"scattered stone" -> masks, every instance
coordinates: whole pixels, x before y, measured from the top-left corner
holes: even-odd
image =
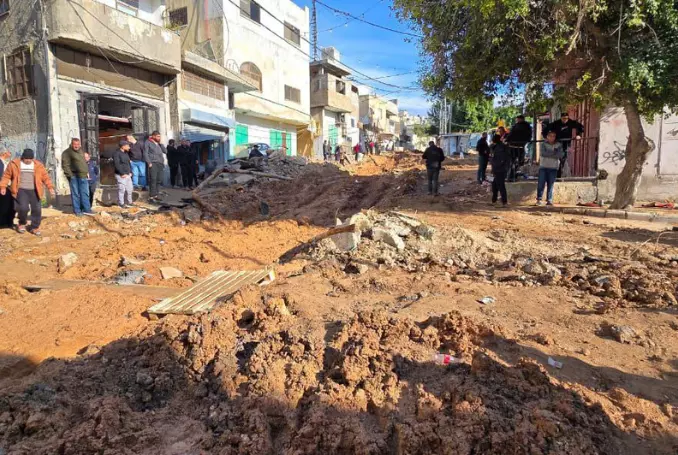
[[[243,185],[248,183],[251,181],[256,179],[257,178],[253,175],[245,174],[235,174],[231,179],[234,184]]]
[[[495,298],[490,296],[486,296],[478,300],[478,302],[484,305],[487,305],[495,303]]]
[[[531,275],[540,275],[546,272],[544,268],[540,263],[539,261],[531,260],[529,260],[527,264],[523,269],[525,272]]]
[[[128,270],[120,272],[118,275],[111,280],[116,284],[121,285],[132,285],[139,284],[143,283],[146,272],[145,270]]]
[[[361,235],[360,232],[348,232],[334,235],[329,238],[338,250],[347,252],[357,249],[360,242]]]
[[[365,265],[367,264],[357,263],[351,262],[345,267],[344,271],[347,273],[353,274],[357,274],[361,275],[367,273],[369,270],[369,266]]]
[[[89,356],[94,355],[100,352],[101,348],[100,346],[94,344],[90,344],[78,351],[78,355],[85,356]]]
[[[554,345],[555,343],[554,339],[548,335],[540,332],[540,333],[533,334],[527,337],[529,339],[541,345],[546,346]]]
[[[78,240],[82,240],[86,237],[84,233],[80,232],[77,234],[76,234],[75,238]]]
[[[142,386],[147,387],[153,385],[154,381],[153,377],[148,373],[143,371],[139,371],[136,375],[136,383]]]
[[[111,216],[108,212],[102,211],[100,213],[99,211],[99,216],[104,219],[111,218]]]
[[[68,239],[73,239],[74,237],[73,235],[69,234],[61,234],[61,238]]]
[[[77,262],[78,258],[76,254],[72,252],[61,256],[58,260],[58,270],[60,274],[64,272],[71,267]]]
[[[421,224],[421,225],[415,228],[415,232],[423,238],[427,240],[432,240],[435,233],[435,229],[433,227],[423,224]]]
[[[579,353],[585,356],[589,356],[591,355],[591,351],[589,349],[585,348],[582,348],[578,350]]]
[[[189,222],[194,222],[196,223],[201,221],[202,214],[201,210],[195,207],[188,207],[183,210],[183,216],[185,221],[191,223]]]
[[[626,344],[631,344],[638,336],[633,328],[627,325],[621,326],[614,325],[607,322],[603,322],[600,327],[598,332],[599,336],[612,338],[621,343]]]
[[[201,263],[209,263],[210,261],[208,257],[203,253],[201,253],[199,259]]]
[[[396,248],[399,250],[403,250],[405,247],[405,243],[396,232],[382,227],[375,227],[372,231],[372,236],[375,241],[380,241]]]
[[[73,229],[73,230],[77,229],[80,225],[81,224],[75,221],[72,221],[68,223],[69,228]]]
[[[120,262],[119,266],[122,267],[126,267],[132,265],[140,265],[144,263],[145,261],[134,258],[135,257],[122,256]]]
[[[161,269],[160,267],[160,272],[163,279],[163,280],[167,280],[175,278],[182,278],[184,275],[182,271],[178,269],[171,267],[162,267]]]

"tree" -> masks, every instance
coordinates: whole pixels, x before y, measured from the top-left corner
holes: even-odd
[[[646,136],[641,120],[663,114],[665,108],[675,113],[678,109],[678,85],[674,82],[678,74],[678,9],[673,0],[582,0],[576,3],[551,0],[449,0],[441,3],[428,0],[394,0],[394,6],[400,18],[411,22],[421,30],[421,48],[428,57],[426,74],[421,78],[424,88],[432,95],[452,94],[458,98],[490,97],[505,91],[513,92],[524,85],[527,104],[543,106],[546,99],[552,97],[566,103],[592,99],[599,108],[614,104],[624,108],[629,130],[625,165],[617,180],[614,208],[625,208],[634,204],[643,166],[654,145]]]

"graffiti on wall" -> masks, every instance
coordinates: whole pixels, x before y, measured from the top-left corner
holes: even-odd
[[[24,135],[18,136],[4,137],[0,138],[0,150],[8,150],[14,159],[20,157],[24,149],[30,149],[35,150],[36,158],[44,163],[47,158],[47,151],[48,149],[46,140],[42,140],[38,138],[38,135]]]
[[[602,160],[600,164],[610,163],[616,166],[621,164],[625,160],[626,156],[626,144],[622,144],[616,141],[613,142],[614,150],[609,151],[605,151],[602,156]]]

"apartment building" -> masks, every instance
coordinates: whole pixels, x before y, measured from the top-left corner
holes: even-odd
[[[0,87],[4,94],[0,108],[1,142],[17,156],[25,146],[35,149],[39,159],[46,164],[61,195],[68,194],[68,184],[60,170],[60,155],[74,137],[81,137],[85,149],[100,160],[102,186],[115,185],[112,155],[120,138],[132,133],[140,139],[157,129],[166,137],[171,134],[168,85],[181,70],[181,49],[180,36],[164,27],[165,0],[58,0],[29,2],[9,0],[1,3],[7,7],[0,17],[0,51],[3,55],[4,73]]]
[[[398,99],[388,100],[380,96],[372,94],[360,95],[359,107],[360,119],[363,125],[366,140],[377,142],[383,145],[392,147],[398,142],[400,134],[400,123],[398,105]]]
[[[217,7],[223,15],[228,18],[223,36],[223,44],[217,50],[224,55],[225,67],[237,72],[246,81],[255,87],[255,91],[244,91],[234,94],[233,103],[236,125],[233,140],[234,155],[241,156],[247,153],[248,144],[257,143],[284,150],[287,155],[296,155],[298,146],[298,130],[303,131],[309,128],[310,121],[309,38],[309,10],[298,6],[290,0],[225,0]]]
[[[311,113],[316,129],[316,133],[313,143],[313,153],[315,157],[322,158],[324,141],[328,142],[333,148],[338,144],[350,148],[360,141],[359,116],[359,94],[358,87],[349,80],[350,70],[340,62],[340,53],[334,48],[324,48],[322,52],[322,59],[311,62],[310,66],[311,80],[310,78],[311,90],[310,100],[311,104]]]
[[[241,75],[239,69],[233,65],[227,66],[225,55],[226,35],[230,32],[223,8],[224,0],[213,0],[198,2],[191,0],[167,0],[167,10],[165,16],[165,23],[168,28],[181,34],[181,71],[174,83],[170,84],[171,114],[172,129],[178,132],[177,136],[191,141],[192,147],[197,154],[201,168],[207,166],[210,161],[217,165],[223,163],[236,155],[235,144],[236,123],[234,105],[235,107],[235,94],[258,90],[256,86]]]

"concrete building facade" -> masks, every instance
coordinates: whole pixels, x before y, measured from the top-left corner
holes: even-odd
[[[352,73],[340,61],[340,54],[335,48],[325,48],[322,53],[323,59],[310,63],[311,107],[311,114],[314,121],[316,132],[313,143],[313,155],[318,158],[323,158],[323,145],[326,140],[333,150],[338,144],[348,149],[360,142],[359,114],[359,94],[358,87],[347,78]]]
[[[399,141],[400,131],[400,124],[398,104],[397,100],[388,100],[380,96],[371,94],[360,95],[360,119],[363,125],[365,140],[379,143],[383,148],[394,145]]]
[[[165,138],[172,134],[169,117],[167,86],[181,69],[181,52],[179,35],[163,27],[165,7],[162,0],[144,0],[137,2],[102,0],[55,0],[50,2],[16,2],[0,20],[5,22],[2,50],[7,66],[2,88],[5,93],[0,110],[0,122],[3,126],[2,141],[16,155],[25,147],[37,148],[38,156],[47,166],[61,195],[68,194],[68,184],[60,169],[60,155],[74,137],[80,137],[86,150],[101,161],[101,185],[114,185],[112,154],[120,138],[132,133],[141,139],[157,128]],[[20,34],[10,32],[22,29]]]
[[[222,49],[226,68],[238,73],[242,78],[255,87],[255,91],[246,91],[234,94],[236,128],[231,137],[234,156],[244,156],[247,152],[248,144],[263,143],[275,149],[283,149],[287,155],[297,155],[297,131],[308,129],[310,122],[309,37],[309,10],[298,6],[290,0],[262,0],[258,3],[251,0],[241,0],[237,2],[223,0],[218,7],[228,19],[228,25],[223,36],[224,43]]]

